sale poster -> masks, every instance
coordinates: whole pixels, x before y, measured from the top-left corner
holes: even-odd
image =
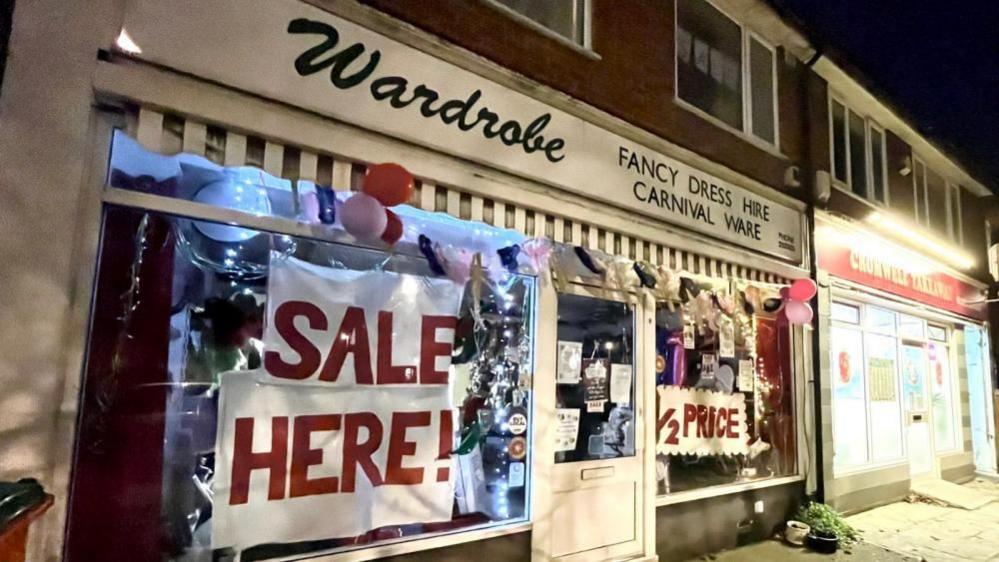
[[[658,386],[657,453],[662,454],[727,455],[744,454],[748,453],[748,435],[745,398],[744,394],[738,392],[733,394],[672,386]]]
[[[455,472],[451,456],[455,431],[448,376],[461,290],[453,282],[385,272],[357,272],[324,267],[278,256],[271,261],[263,367],[255,372],[228,372],[221,377],[216,451],[212,548],[232,547],[242,549],[259,544],[353,537],[381,527],[451,520]]]
[[[585,376],[583,381],[584,393],[584,398],[587,404],[587,412],[602,412],[608,399],[608,378],[609,360],[605,358],[596,358],[583,360],[583,371]]]

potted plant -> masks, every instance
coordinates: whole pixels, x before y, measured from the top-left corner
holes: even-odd
[[[815,502],[811,502],[801,508],[796,515],[794,519],[809,526],[810,530],[806,539],[806,545],[813,550],[824,553],[833,553],[839,548],[840,544],[847,545],[857,541],[859,537],[858,531],[847,523],[840,514],[828,505]]]

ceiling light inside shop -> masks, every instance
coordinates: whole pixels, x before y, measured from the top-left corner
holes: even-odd
[[[873,225],[882,231],[909,242],[918,251],[924,251],[936,258],[941,260],[961,270],[971,269],[975,264],[974,259],[968,254],[956,246],[942,242],[929,235],[919,232],[888,215],[878,212],[873,212],[867,218],[867,222]]]

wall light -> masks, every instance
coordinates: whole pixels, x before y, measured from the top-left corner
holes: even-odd
[[[881,230],[903,240],[910,243],[913,249],[931,254],[935,258],[943,261],[961,270],[971,269],[975,264],[975,260],[968,254],[956,246],[939,241],[929,235],[919,232],[890,216],[879,212],[873,212],[867,218],[867,222]]]
[[[142,52],[141,48],[137,45],[124,28],[122,28],[115,42],[116,46],[122,51],[126,53],[136,55]]]

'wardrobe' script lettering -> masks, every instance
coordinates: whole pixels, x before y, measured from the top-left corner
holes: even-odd
[[[463,132],[473,131],[481,124],[480,132],[487,139],[497,138],[508,147],[519,146],[527,155],[540,151],[549,161],[556,163],[564,158],[565,139],[557,137],[547,138],[542,134],[552,119],[549,113],[542,114],[525,126],[514,119],[502,120],[500,116],[486,107],[475,108],[483,93],[477,89],[464,99],[442,100],[439,92],[422,83],[411,87],[406,77],[389,75],[376,78],[369,85],[371,96],[378,101],[387,101],[395,110],[416,104],[421,115],[426,118],[438,117],[445,125],[453,125]],[[331,25],[314,20],[296,19],[289,23],[288,32],[292,34],[312,34],[324,36],[325,40],[303,52],[295,61],[295,69],[300,76],[307,76],[328,69],[330,82],[337,88],[346,90],[365,82],[376,70],[381,59],[381,52],[375,49],[369,54],[367,62],[351,74],[347,71],[365,52],[365,44],[356,43],[335,52],[339,37],[339,31]]]

